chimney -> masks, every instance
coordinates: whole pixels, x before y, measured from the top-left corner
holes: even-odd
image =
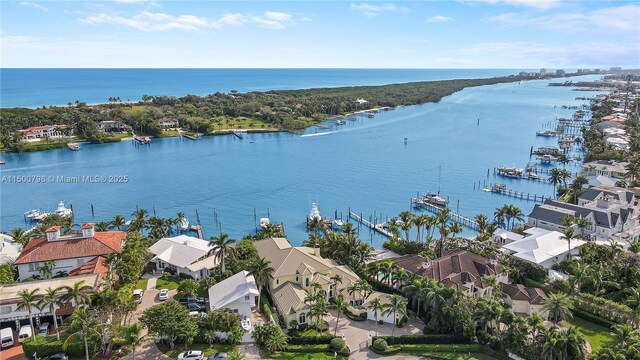
[[[314,255],[319,257],[321,256],[320,245],[316,243],[314,247]]]
[[[95,233],[94,228],[94,224],[92,223],[87,223],[82,225],[82,237],[86,238],[91,237],[93,237]]]
[[[597,198],[596,202],[596,206],[599,208],[607,209],[608,208],[611,206],[612,200],[609,196],[605,196]]]
[[[60,226],[52,226],[45,231],[47,239],[47,241],[54,241],[58,239],[60,235]]]

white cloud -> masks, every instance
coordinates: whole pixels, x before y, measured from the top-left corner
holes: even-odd
[[[559,6],[562,2],[559,0],[459,0],[459,2],[470,4],[474,4],[483,3],[487,4],[496,5],[500,4],[507,5],[532,8],[540,10],[547,10]]]
[[[374,17],[380,15],[384,13],[388,13],[395,12],[395,13],[402,12],[408,12],[409,10],[407,7],[397,6],[391,3],[387,3],[378,5],[369,4],[365,3],[359,3],[357,4],[351,4],[350,7],[353,10],[359,11],[364,15],[368,17]]]
[[[453,18],[442,15],[438,15],[434,16],[428,17],[426,21],[429,23],[441,23],[446,22],[452,20],[452,19]]]
[[[123,4],[136,5],[147,5],[158,6],[160,5],[153,0],[111,0],[114,2]]]
[[[37,3],[31,2],[25,1],[27,2],[20,2],[21,7],[22,6],[34,8],[42,11],[47,12],[48,10],[48,8],[42,5]]]
[[[92,25],[107,24],[124,26],[144,31],[162,31],[175,29],[193,31],[220,28],[224,26],[242,26],[246,24],[252,24],[260,27],[272,29],[282,29],[295,24],[293,17],[288,13],[269,11],[259,15],[253,14],[229,13],[222,16],[216,20],[211,20],[206,18],[193,15],[171,15],[164,13],[143,11],[131,16],[111,15],[104,13],[88,16],[78,20],[82,23]]]
[[[631,4],[617,7],[604,8],[582,13],[558,13],[534,17],[512,13],[505,13],[486,19],[489,21],[513,27],[526,26],[535,26],[553,29],[558,29],[576,32],[582,32],[590,30],[607,30],[617,32],[633,32],[638,35],[638,20],[640,17],[640,5]]]

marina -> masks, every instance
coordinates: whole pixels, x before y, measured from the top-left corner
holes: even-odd
[[[489,187],[482,188],[483,191],[488,192],[496,193],[513,197],[524,200],[530,201],[539,202],[543,203],[547,197],[540,195],[521,192],[508,189],[505,184],[494,184]]]

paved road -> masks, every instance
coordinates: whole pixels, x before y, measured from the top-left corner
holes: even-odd
[[[0,359],[3,360],[27,360],[27,357],[24,355],[23,350],[21,345],[16,345],[13,346],[13,347],[0,351]]]

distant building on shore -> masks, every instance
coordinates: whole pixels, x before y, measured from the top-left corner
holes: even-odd
[[[565,71],[561,69],[557,69],[559,70],[556,70],[556,76],[565,76]]]
[[[541,68],[539,74],[541,77],[545,77],[547,75],[547,71],[546,68]]]
[[[53,139],[62,138],[72,134],[73,130],[68,125],[64,124],[58,125],[52,125],[38,126],[30,127],[26,129],[18,130],[22,134],[25,141],[32,141],[41,139],[46,138]]]

